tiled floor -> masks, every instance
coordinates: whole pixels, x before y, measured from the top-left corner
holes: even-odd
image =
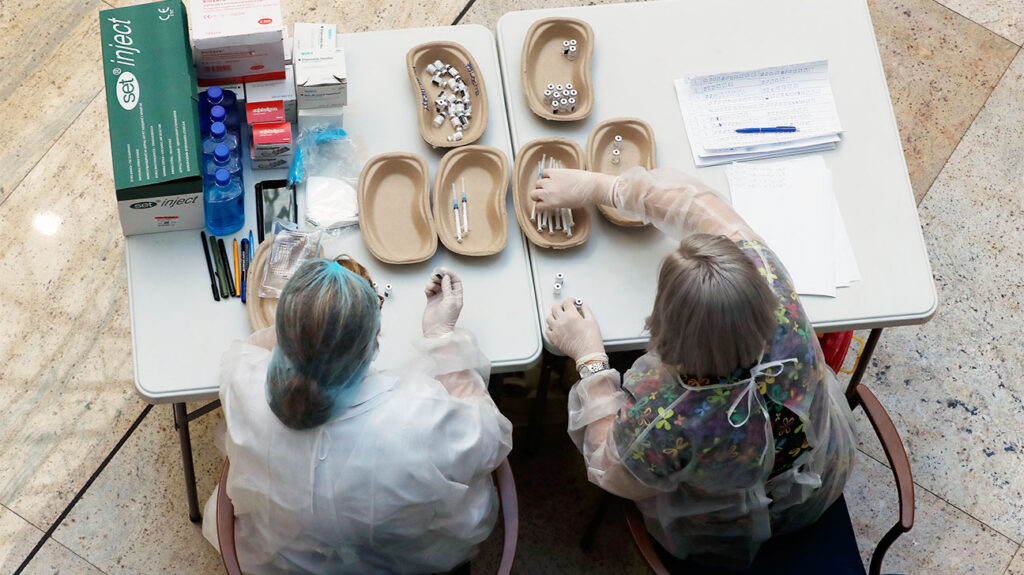
[[[0,420],[0,573],[14,572],[30,557],[24,573],[218,573],[220,560],[185,516],[180,461],[168,406],[146,409],[133,390],[122,236],[110,196],[112,187],[100,69],[96,11],[115,1],[0,2],[0,233],[0,394],[6,412]],[[1018,294],[1024,286],[1023,189],[1024,114],[1019,103],[1024,84],[1024,3],[1001,0],[870,0],[872,15],[940,297],[939,311],[928,325],[887,330],[866,379],[888,408],[908,447],[917,485],[917,525],[889,551],[887,572],[1024,574],[1024,439],[1024,352],[1016,340],[1022,318]],[[525,573],[645,572],[616,516],[601,530],[594,551],[585,555],[574,545],[601,495],[586,483],[576,455],[558,425],[551,425],[539,458],[513,457],[524,512],[518,566]],[[287,20],[333,21],[346,31],[468,23],[492,26],[507,10],[582,3],[569,0],[336,2],[284,0]],[[894,518],[891,478],[868,425],[860,422],[863,455],[846,492],[865,557]],[[222,460],[211,442],[220,415],[215,413],[194,423],[193,437],[201,497],[210,493]],[[493,537],[479,561],[482,573],[495,563],[499,548]],[[120,446],[100,474],[101,463]]]

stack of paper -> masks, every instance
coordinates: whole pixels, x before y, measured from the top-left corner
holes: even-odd
[[[696,167],[700,167],[750,159],[773,157],[835,148],[841,128],[828,76],[828,61],[813,62],[738,72],[687,77],[674,82]],[[797,128],[792,132],[737,133],[737,129],[774,128],[783,126]]]
[[[728,166],[727,171],[733,206],[778,256],[789,272],[798,294],[836,296],[836,287],[845,287],[861,278],[849,238],[833,192],[831,173],[819,155],[779,162],[750,164],[735,163]]]

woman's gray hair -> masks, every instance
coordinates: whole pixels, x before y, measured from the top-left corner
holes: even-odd
[[[665,257],[660,267],[657,293],[652,313],[646,322],[651,334],[651,348],[661,356],[663,363],[676,367],[682,373],[697,376],[728,376],[738,368],[749,367],[765,349],[776,328],[775,311],[779,303],[765,280],[752,262],[733,241],[725,237],[701,233],[691,235],[682,240],[678,249]]]

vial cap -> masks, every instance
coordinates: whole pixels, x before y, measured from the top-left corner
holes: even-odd
[[[211,108],[210,114],[211,118],[214,122],[224,122],[226,116],[226,112],[225,108],[219,105],[216,105]]]
[[[216,161],[220,163],[224,163],[228,161],[230,153],[230,150],[227,145],[223,144],[217,144],[214,149],[214,157]]]
[[[225,169],[221,168],[215,172],[215,180],[217,185],[222,186],[226,186],[230,181],[231,176],[229,171]]]
[[[221,122],[214,122],[211,126],[210,130],[210,134],[215,138],[219,139],[225,136],[226,132],[226,126]]]
[[[221,87],[217,86],[211,86],[207,91],[207,99],[212,103],[216,104],[221,102],[223,98],[223,91]]]

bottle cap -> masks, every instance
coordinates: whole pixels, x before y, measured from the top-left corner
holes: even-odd
[[[223,186],[227,185],[230,181],[231,176],[229,171],[225,169],[221,168],[215,172],[215,180],[218,186]]]
[[[223,90],[218,86],[211,86],[207,91],[207,99],[212,103],[217,104],[221,102],[223,98]]]
[[[211,108],[210,115],[211,119],[215,122],[224,122],[226,115],[226,111],[224,107],[219,105],[215,105]]]
[[[219,139],[224,137],[226,133],[226,127],[224,123],[220,122],[214,122],[211,126],[210,130],[210,134],[215,138]]]
[[[217,144],[214,149],[214,157],[217,162],[222,163],[227,162],[230,154],[230,150],[227,145],[223,144]]]

